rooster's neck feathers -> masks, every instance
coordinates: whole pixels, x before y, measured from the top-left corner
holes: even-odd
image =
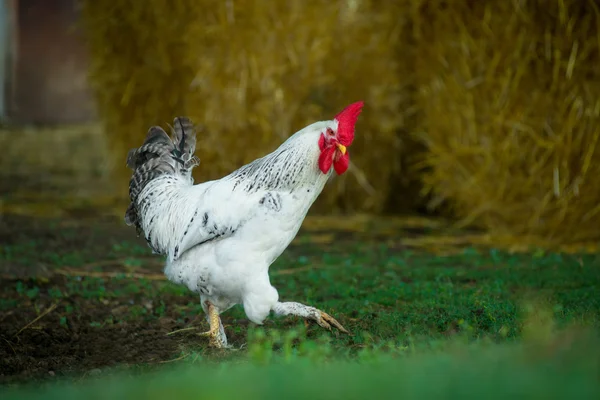
[[[291,192],[311,186],[320,184],[328,178],[331,174],[322,174],[318,168],[318,159],[320,151],[318,144],[321,133],[331,125],[337,123],[332,121],[324,121],[312,124],[294,134],[273,152],[242,167],[231,174],[228,178],[234,181],[233,190],[243,190],[249,193],[253,193],[262,190],[282,190]]]

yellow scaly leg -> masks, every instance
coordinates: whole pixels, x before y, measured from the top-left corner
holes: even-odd
[[[211,347],[222,348],[226,348],[226,345],[223,341],[220,334],[220,327],[221,323],[219,315],[214,306],[208,301],[205,302],[208,312],[210,329],[206,332],[200,333],[198,335],[206,337],[207,335],[209,338],[209,344]]]

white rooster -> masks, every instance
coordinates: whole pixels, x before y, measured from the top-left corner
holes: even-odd
[[[165,272],[168,279],[198,293],[210,327],[210,331],[200,334],[210,337],[210,345],[219,348],[228,347],[227,340],[219,315],[237,304],[242,304],[247,317],[256,324],[262,324],[271,311],[278,315],[293,315],[316,321],[320,326],[331,330],[331,325],[346,333],[344,327],[330,315],[313,307],[294,302],[279,302],[278,291],[270,284],[269,268],[295,237],[309,209],[323,189],[333,170],[338,174],[345,173],[349,164],[348,148],[354,139],[354,127],[363,106],[363,101],[348,106],[333,119],[314,123],[295,133],[273,152],[240,168],[224,178],[194,185],[191,171],[199,162],[195,156],[196,132],[190,120],[183,117],[175,118],[172,139],[159,127],[151,127],[142,146],[129,152],[126,164],[134,170],[129,187],[131,202],[125,216],[125,222],[136,227],[138,234],[143,233],[152,251],[167,256]]]

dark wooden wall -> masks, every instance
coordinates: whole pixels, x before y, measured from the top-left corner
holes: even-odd
[[[77,25],[78,19],[76,0],[17,0],[16,47],[16,56],[14,70],[11,77],[12,95],[8,108],[9,120],[20,123],[52,124],[85,122],[95,118],[95,110],[92,95],[86,79],[87,69],[87,60],[84,43]]]

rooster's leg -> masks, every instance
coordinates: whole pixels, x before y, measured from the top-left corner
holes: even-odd
[[[204,336],[209,336],[209,344],[211,347],[222,348],[228,348],[227,340],[222,323],[220,319],[219,314],[215,307],[209,301],[205,301],[205,310],[207,314],[207,318],[210,326],[210,330],[206,332],[200,333],[197,335]]]
[[[349,333],[337,320],[328,314],[316,308],[295,302],[277,302],[273,308],[273,311],[278,315],[283,316],[292,315],[312,320],[322,327],[331,330],[332,325],[343,333]]]

